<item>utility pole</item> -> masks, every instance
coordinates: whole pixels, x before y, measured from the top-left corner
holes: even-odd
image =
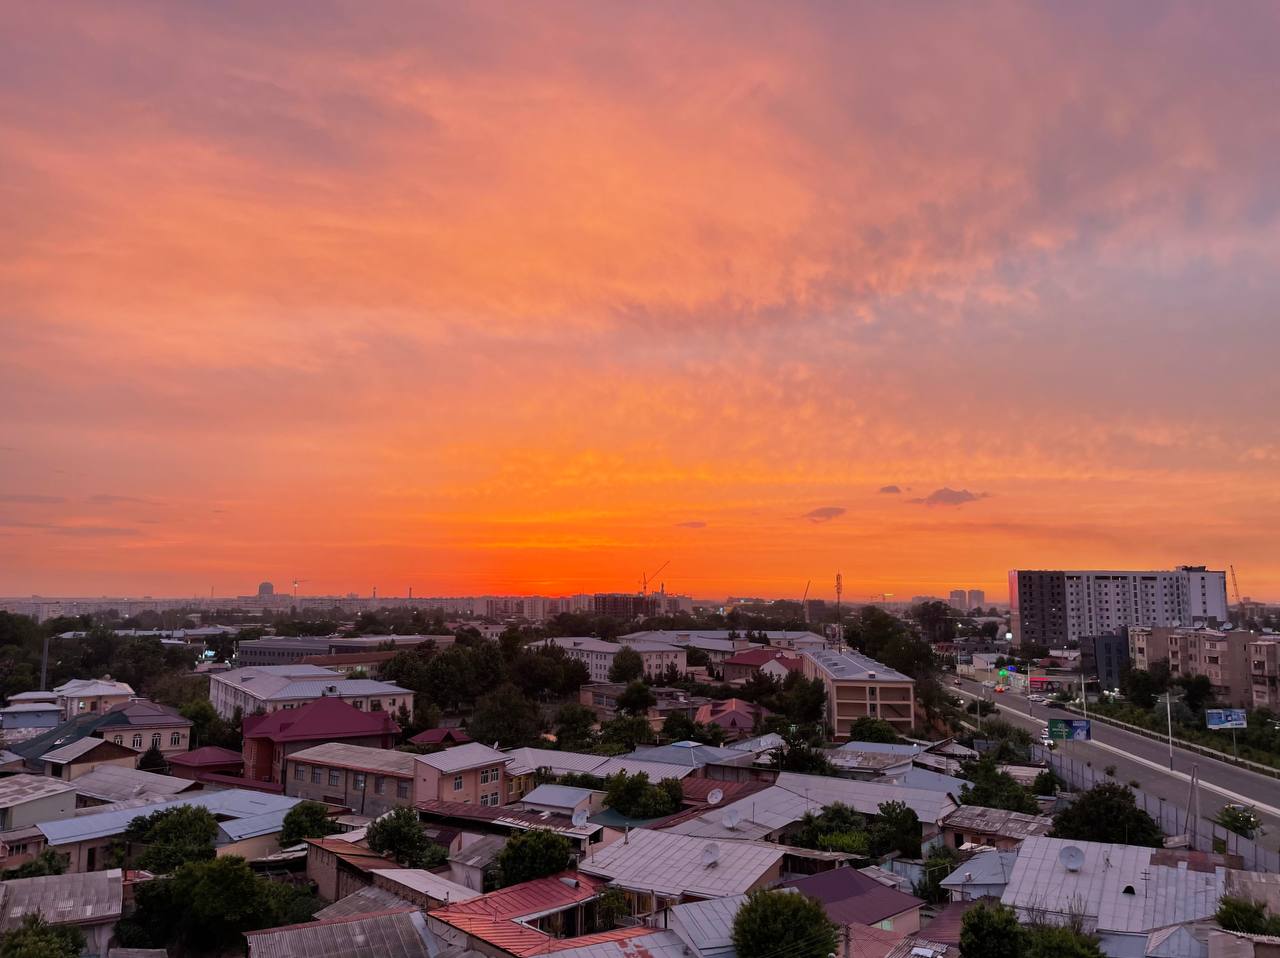
[[[1167,690],[1165,695],[1166,701],[1167,724],[1168,730],[1169,766],[1171,772],[1174,768],[1174,751],[1172,731],[1171,710],[1172,691]]]

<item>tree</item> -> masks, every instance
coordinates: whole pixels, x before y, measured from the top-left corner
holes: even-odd
[[[1232,896],[1224,896],[1220,900],[1215,919],[1223,929],[1249,934],[1270,935],[1280,935],[1280,916],[1266,914],[1265,903]]]
[[[1001,904],[989,904],[981,902],[964,913],[960,937],[960,958],[1021,958],[1023,946],[1023,929],[1014,910]]]
[[[659,818],[679,811],[683,798],[683,791],[678,779],[665,779],[655,785],[651,783],[646,772],[633,773],[619,772],[606,778],[606,791],[605,804],[625,816],[632,818],[645,819]]]
[[[1261,825],[1261,819],[1253,809],[1234,805],[1227,805],[1222,808],[1214,820],[1218,824],[1229,831],[1247,838],[1252,839]]]
[[[233,718],[231,723],[221,717],[207,698],[201,698],[183,704],[179,709],[181,715],[193,723],[190,737],[193,748],[212,745],[240,751],[242,743],[240,731],[241,720]]]
[[[854,854],[868,855],[870,847],[866,818],[849,806],[839,802],[834,802],[824,808],[821,813],[807,812],[801,819],[796,830],[787,838],[787,843],[800,847],[823,850],[844,851]]]
[[[633,682],[643,677],[644,671],[643,657],[634,649],[626,645],[620,646],[613,659],[608,675],[609,682]]]
[[[617,707],[619,711],[629,715],[638,716],[645,714],[649,708],[656,704],[656,698],[646,684],[639,680],[632,680],[617,698]]]
[[[630,916],[631,912],[630,904],[625,892],[615,887],[608,887],[600,897],[595,900],[595,932],[602,932],[610,930],[618,926],[622,919]]]
[[[522,747],[537,743],[540,738],[540,718],[537,705],[525,696],[514,685],[506,684],[480,699],[466,727],[474,741],[488,743],[498,742],[505,747]]]
[[[618,754],[633,750],[642,745],[648,745],[654,743],[654,732],[647,719],[636,716],[622,715],[601,725],[600,743],[596,750],[612,754]]]
[[[733,924],[732,939],[738,958],[771,958],[784,953],[790,958],[824,958],[838,951],[836,926],[828,919],[822,905],[817,901],[804,895],[774,890],[759,890],[751,893],[739,909]]]
[[[892,801],[879,804],[877,818],[870,831],[872,855],[882,855],[895,850],[904,858],[915,859],[920,858],[922,835],[922,830],[917,814],[903,802]]]
[[[892,744],[899,742],[899,737],[891,725],[882,719],[863,716],[857,719],[851,724],[849,732],[849,740],[855,742],[866,742]]]
[[[576,703],[567,703],[557,711],[555,731],[557,748],[568,751],[588,751],[595,743],[595,734],[593,729],[596,722],[596,715],[589,707]]]
[[[1147,812],[1137,807],[1133,793],[1128,787],[1107,781],[1076,797],[1072,804],[1056,815],[1050,837],[1076,840],[1158,847],[1163,846],[1163,835],[1158,825]]]
[[[944,844],[933,847],[924,863],[924,875],[921,881],[915,884],[913,891],[916,896],[932,904],[943,904],[949,900],[950,892],[941,885],[942,880],[954,871],[959,863],[959,853],[954,849]]]
[[[187,863],[215,858],[215,842],[218,832],[217,819],[205,807],[194,805],[183,805],[136,817],[131,821],[123,836],[128,846],[141,846],[141,851],[134,860],[136,867],[160,874],[169,874]]]
[[[780,771],[788,771],[808,774],[827,775],[834,774],[834,766],[820,749],[821,733],[820,729],[793,727],[779,733],[784,741],[770,752],[770,761],[772,766]]]
[[[777,704],[782,713],[793,723],[800,725],[811,725],[821,723],[825,717],[827,705],[827,694],[825,686],[820,679],[806,679],[800,672],[790,672],[783,683],[781,696]]]
[[[1031,814],[1036,814],[1039,809],[1034,797],[1009,774],[1000,770],[994,758],[988,754],[975,761],[968,762],[962,768],[962,776],[973,784],[963,786],[959,797],[961,804],[987,807]]]
[[[416,811],[410,808],[397,808],[375,820],[368,828],[365,839],[371,850],[379,854],[390,853],[401,866],[413,868],[430,868],[439,866],[447,860],[447,851],[429,840],[423,830]]]
[[[1047,769],[1037,774],[1032,786],[1033,794],[1039,796],[1054,796],[1063,786],[1063,780],[1051,769]]]
[[[326,806],[321,803],[313,801],[302,801],[289,810],[284,817],[280,840],[281,847],[288,847],[298,844],[307,838],[319,838],[337,832],[337,826],[329,816]]]
[[[1212,701],[1213,695],[1213,687],[1207,675],[1198,674],[1180,677],[1178,683],[1183,689],[1183,699],[1188,708],[1197,713],[1201,712],[1206,704]]]
[[[1157,696],[1168,688],[1168,663],[1156,662],[1149,671],[1127,667],[1121,674],[1120,685],[1122,693],[1136,706],[1145,710],[1153,707]]]
[[[138,761],[138,769],[144,771],[160,774],[167,774],[169,766],[167,761],[157,745],[152,744]]]
[[[19,926],[0,935],[0,958],[78,958],[85,946],[85,937],[76,925],[51,925],[38,913],[25,915]]]
[[[20,865],[13,869],[5,870],[2,876],[4,880],[19,878],[40,877],[63,874],[66,870],[66,860],[52,848],[47,848],[32,859]]]
[[[569,868],[573,860],[571,843],[566,837],[545,829],[534,829],[517,833],[510,837],[499,855],[497,861],[503,887],[520,883],[555,874]]]
[[[1104,958],[1097,939],[1067,925],[1035,924],[1024,929],[1024,943],[1023,958]]]

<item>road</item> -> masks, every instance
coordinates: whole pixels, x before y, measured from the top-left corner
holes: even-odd
[[[1280,849],[1280,780],[1174,747],[1174,769],[1170,772],[1168,745],[1101,722],[1092,723],[1092,742],[1057,743],[1059,752],[1079,762],[1091,762],[1096,771],[1111,765],[1116,767],[1115,779],[1124,784],[1135,780],[1146,793],[1187,808],[1190,789],[1190,772],[1197,765],[1201,784],[1200,803],[1202,818],[1211,819],[1228,803],[1253,805],[1262,820],[1263,832],[1259,843],[1268,848]],[[1011,692],[996,694],[974,681],[960,677],[960,686],[951,689],[971,698],[984,696],[1000,707],[999,717],[1036,733],[1044,728],[1049,718],[1082,718],[1077,714],[1049,705],[1034,704]],[[948,675],[948,684],[956,677]]]

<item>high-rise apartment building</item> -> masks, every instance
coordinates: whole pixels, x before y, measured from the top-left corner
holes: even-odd
[[[1055,646],[1090,636],[1118,633],[1131,626],[1171,627],[1221,623],[1227,620],[1226,573],[1199,566],[1181,566],[1169,571],[1037,570],[1014,570],[1009,573],[1009,593],[1015,644],[1039,644]]]
[[[1208,678],[1213,688],[1214,698],[1219,702],[1238,707],[1253,707],[1258,676],[1254,674],[1256,663],[1262,661],[1265,675],[1265,648],[1258,656],[1260,635],[1243,630],[1225,631],[1203,628],[1175,627],[1131,627],[1128,640],[1130,657],[1134,668],[1148,670],[1158,661],[1167,661],[1171,677],[1175,679],[1202,675]]]
[[[962,589],[951,590],[949,597],[949,606],[954,609],[961,611],[968,611],[967,598],[966,591]]]
[[[1249,646],[1249,658],[1251,689],[1251,704],[1253,708],[1266,708],[1272,711],[1280,711],[1280,638],[1256,636]]]
[[[984,607],[986,603],[984,590],[971,589],[967,591],[967,605],[969,610]]]

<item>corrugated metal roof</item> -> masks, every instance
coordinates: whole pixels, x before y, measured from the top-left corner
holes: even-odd
[[[509,755],[477,742],[469,742],[436,753],[414,756],[417,761],[430,766],[443,773],[449,773],[491,764],[504,764],[510,760]]]
[[[85,737],[40,755],[40,760],[59,764],[69,762],[101,746],[106,746],[110,749],[110,744],[103,739],[94,737]]]
[[[1014,851],[1002,851],[994,850],[975,854],[964,862],[939,883],[944,887],[963,892],[967,886],[1005,886],[1010,879],[1018,853]]]
[[[557,775],[572,773],[591,773],[606,761],[602,756],[592,754],[528,747],[524,747],[511,750],[505,754],[512,760],[507,767],[507,774],[512,775],[531,774],[542,767]]]
[[[575,808],[578,804],[591,798],[594,792],[590,789],[548,783],[537,786],[520,800],[524,803],[550,806],[557,808]]]
[[[675,764],[657,761],[645,760],[629,756],[621,756],[604,760],[589,773],[602,778],[622,772],[632,775],[643,771],[652,783],[667,778],[682,779],[696,771],[698,766]]]
[[[1002,901],[1027,913],[1034,910],[1057,916],[1083,912],[1089,930],[1112,932],[1141,932],[1214,915],[1226,884],[1226,869],[1220,865],[1191,868],[1153,863],[1155,855],[1169,861],[1177,860],[1168,851],[1136,846],[1083,842],[1035,836],[1024,839]],[[1059,859],[1063,847],[1074,846],[1082,851],[1083,862],[1078,870],[1068,870]]]
[[[736,954],[732,938],[733,923],[741,906],[747,899],[747,895],[734,895],[715,899],[678,905],[669,909],[667,914],[670,928],[703,958],[733,958]]]
[[[741,752],[736,750],[716,747],[694,742],[681,742],[667,745],[636,749],[625,757],[629,759],[679,766],[701,767],[707,764],[725,762],[734,764],[741,763],[744,758]]]
[[[715,843],[667,831],[636,829],[623,841],[617,841],[603,848],[593,846],[588,857],[579,863],[580,872],[601,877],[627,888],[654,892],[673,897],[687,894],[702,897],[719,897],[746,892],[775,867],[789,849],[772,843],[749,841],[726,841]],[[718,857],[714,865],[703,864],[704,856],[709,845],[717,845]]]
[[[146,795],[156,795],[170,797],[187,791],[200,788],[200,784],[192,780],[113,765],[100,765],[71,781],[78,794],[106,802],[126,801]]]
[[[479,893],[467,887],[424,869],[395,869],[378,869],[373,872],[387,881],[446,904],[465,901],[478,897]]]
[[[315,680],[307,681],[293,681],[273,692],[268,698],[273,700],[317,698],[327,694],[342,698],[372,695],[389,695],[408,694],[409,690],[394,684],[370,679],[351,679],[340,676],[338,681]],[[327,691],[336,687],[336,691]]]
[[[962,805],[944,819],[943,824],[951,828],[964,829],[1011,838],[1024,838],[1036,835],[1046,835],[1052,828],[1053,818],[979,806]]]
[[[423,812],[440,817],[489,822],[514,829],[545,829],[573,837],[584,838],[596,833],[601,826],[589,823],[581,827],[573,826],[570,816],[558,812],[516,809],[510,806],[479,806],[466,803],[432,800],[417,802],[415,807]]]
[[[193,793],[171,801],[152,804],[143,810],[136,808],[115,808],[105,811],[86,809],[87,814],[68,819],[37,823],[50,845],[61,845],[120,834],[126,829],[132,820],[140,815],[186,805],[196,805],[204,807],[217,816],[232,819],[258,818],[255,827],[262,828],[269,821],[261,816],[273,816],[277,822],[274,831],[282,827],[283,817],[301,799],[242,789]],[[224,832],[232,822],[224,821],[220,824]]]
[[[246,933],[250,958],[399,958],[437,958],[441,948],[428,928],[425,914],[415,909],[402,911],[329,920]]]
[[[865,814],[876,814],[881,803],[889,801],[902,801],[915,812],[922,822],[936,824],[958,807],[958,803],[947,793],[925,789],[916,789],[886,784],[788,772],[779,773],[775,785],[801,795],[806,795],[824,805],[834,802],[842,802]]]
[[[8,807],[25,802],[35,800],[74,790],[74,785],[54,778],[23,773],[0,779],[0,807]]]
[[[875,925],[884,920],[902,913],[919,909],[924,903],[921,899],[889,887],[855,869],[846,867],[832,869],[785,883],[784,887],[793,888],[822,902],[829,918],[840,924],[856,923],[866,925]]]
[[[100,872],[78,873],[9,880],[0,884],[0,932],[7,931],[20,925],[25,916],[39,912],[52,924],[72,923],[79,924],[115,921],[122,915],[123,873],[119,868]]]
[[[835,680],[913,682],[910,677],[860,653],[850,652],[837,652],[826,650],[806,650],[803,654],[810,658],[820,669]]]
[[[303,749],[287,756],[289,761],[389,774],[412,779],[416,769],[416,754],[389,749],[384,749],[339,742],[330,742]]]
[[[314,919],[321,920],[368,914],[374,912],[412,908],[413,904],[400,897],[393,892],[376,886],[367,886],[315,912]]]
[[[684,958],[684,943],[674,931],[647,928],[627,928],[612,932],[559,941],[553,949],[558,958]]]

